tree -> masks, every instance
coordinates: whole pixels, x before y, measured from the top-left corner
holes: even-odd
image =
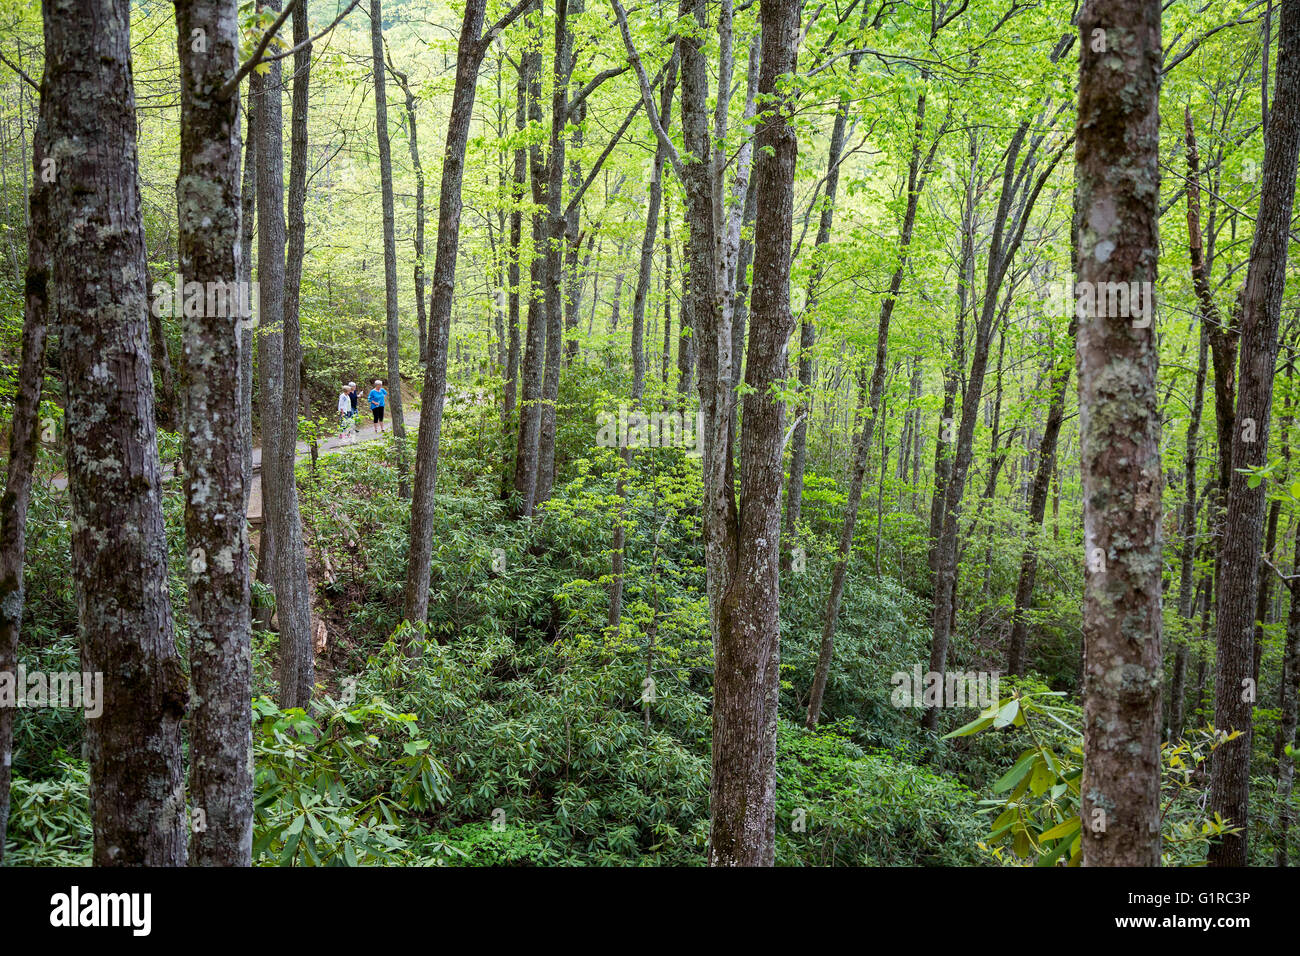
[[[249,316],[230,306],[252,300],[239,293],[225,301],[206,297],[204,309],[183,312],[181,373],[183,410],[190,664],[191,674],[191,800],[195,817],[190,861],[197,865],[251,865],[253,793],[251,750],[252,658],[242,430],[241,341]],[[242,273],[241,246],[239,99],[220,92],[240,64],[237,0],[182,0],[177,5],[178,50],[182,79],[180,172],[177,180],[180,274],[208,289],[235,288]]]
[[[400,328],[397,295],[397,264],[395,230],[394,195],[391,149],[388,125],[381,0],[370,0],[370,10],[374,90],[376,106],[376,133],[379,153],[383,224],[387,364],[389,384],[388,405],[397,452],[399,475],[399,497],[409,497],[407,485],[406,431],[402,407],[400,360]],[[417,275],[417,298],[421,294]]]
[[[275,590],[280,643],[280,704],[285,707],[306,707],[314,691],[314,658],[310,596],[295,474],[301,355],[299,332],[298,285],[301,278],[306,178],[306,119],[310,42],[306,40],[306,0],[294,0],[295,72],[289,209],[291,232],[287,238],[284,208],[282,86],[281,60],[272,58],[260,82],[262,91],[257,115],[259,248],[258,263],[262,381],[263,499],[269,543],[270,579]],[[267,0],[266,8],[277,12],[279,0]]]
[[[442,171],[437,242],[429,310],[430,350],[422,393],[423,416],[417,442],[407,575],[404,593],[404,619],[419,624],[427,618],[429,581],[432,558],[434,503],[439,442],[446,391],[451,312],[463,200],[461,190],[464,174],[464,160],[472,118],[478,72],[487,49],[494,36],[520,16],[536,0],[520,0],[483,35],[486,0],[467,0],[458,43],[456,76]]]
[[[1152,317],[1108,316],[1085,291],[1110,288],[1109,283],[1155,283],[1157,266],[1159,94],[1161,53],[1159,0],[1093,0],[1080,14],[1079,104],[1076,131],[1075,259],[1079,288],[1077,354],[1085,533],[1084,674],[1084,767],[1081,791],[1082,859],[1087,866],[1154,866],[1160,864],[1160,783],[1162,470],[1156,384],[1158,358]]]
[[[11,424],[8,467],[0,510],[0,674],[16,674],[18,646],[25,598],[23,584],[26,544],[26,521],[40,433],[39,418],[45,371],[45,356],[50,320],[49,195],[51,190],[46,171],[45,126],[49,100],[42,95],[40,112],[33,140],[33,184],[29,200],[28,251],[25,276],[23,330],[17,392]],[[0,707],[0,863],[3,859],[9,813],[15,707]]]
[[[180,733],[189,689],[176,650],[167,591],[167,559],[161,503],[161,478],[155,434],[142,211],[137,175],[136,126],[127,0],[77,0],[44,6],[46,75],[42,92],[48,144],[78,142],[79,149],[53,153],[57,171],[49,195],[53,308],[59,334],[65,403],[66,460],[72,515],[72,566],[77,595],[83,671],[103,678],[103,713],[85,728],[96,865],[184,865],[187,851]]]
[[[1251,482],[1250,473],[1266,465],[1281,308],[1300,146],[1300,4],[1281,5],[1274,103],[1268,123],[1262,169],[1263,186],[1242,304],[1238,389],[1232,438],[1232,466],[1220,558],[1222,562],[1216,627],[1215,726],[1222,731],[1240,731],[1240,736],[1216,749],[1212,759],[1211,808],[1238,828],[1210,849],[1210,866],[1245,866],[1248,861],[1248,812],[1254,690],[1255,607],[1267,489],[1262,482]]]

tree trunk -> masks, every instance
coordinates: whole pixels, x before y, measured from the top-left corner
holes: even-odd
[[[922,159],[922,141],[924,133],[926,94],[922,90],[917,99],[913,145],[907,180],[908,202],[900,233],[900,256],[886,296],[881,305],[878,325],[875,364],[867,394],[867,408],[858,407],[862,426],[854,451],[852,474],[823,624],[822,639],[805,721],[807,729],[815,729],[818,723],[834,649],[834,638],[861,501],[863,484],[874,431],[881,406],[887,372],[888,340],[891,318],[909,262],[910,247],[920,195],[925,186],[926,174],[923,164],[928,165],[940,140],[937,136],[926,158]]]
[[[548,177],[540,145],[534,142],[529,147],[529,176],[534,209],[531,222],[533,251],[530,267],[530,292],[526,323],[524,360],[521,381],[520,425],[517,444],[514,482],[517,496],[516,517],[532,516],[536,494],[543,377],[547,334],[545,315],[538,295],[544,284],[546,268],[547,219],[543,211],[547,206]],[[529,122],[537,126],[542,122],[541,95],[541,15],[537,19],[537,41],[522,55],[521,63],[526,73]]]
[[[1069,354],[1056,362],[1050,379],[1051,398],[1038,453],[1038,460],[1030,495],[1028,535],[1038,537],[1044,520],[1049,485],[1056,461],[1056,448],[1065,409],[1065,397],[1073,361]],[[1024,671],[1028,632],[1028,614],[1032,601],[1038,565],[1038,552],[1036,543],[1032,539],[1023,551],[1016,591],[1011,635],[1008,644],[1008,674],[1017,675]],[[1072,316],[1067,334],[1072,348],[1077,332],[1077,317]]]
[[[775,854],[776,733],[779,686],[779,580],[780,500],[785,407],[771,392],[772,384],[785,376],[785,345],[794,327],[789,302],[790,249],[797,139],[791,120],[790,93],[778,90],[778,79],[795,73],[800,6],[775,0],[761,0],[762,43],[759,94],[766,107],[756,131],[755,186],[762,215],[757,222],[751,328],[743,412],[741,504],[737,515],[729,479],[730,443],[710,449],[720,460],[705,464],[724,480],[720,489],[706,489],[710,525],[726,520],[726,527],[712,534],[714,574],[729,571],[718,603],[715,660],[709,860],[712,865],[773,865]],[[701,323],[701,332],[717,332],[701,351],[700,372],[702,399],[713,415],[704,420],[715,436],[729,436],[730,413],[726,401],[704,399],[706,388],[729,392],[730,363],[706,355],[730,346],[730,330]],[[702,103],[703,53],[693,40],[683,44],[683,102]],[[694,117],[683,115],[689,147],[700,133]],[[703,13],[703,4],[688,0],[686,12]]]
[[[1300,706],[1300,584],[1293,580],[1290,584],[1291,596],[1286,632],[1284,656],[1280,685],[1280,722],[1274,746],[1274,756],[1277,761],[1277,825],[1275,865],[1283,867],[1288,865],[1289,832],[1294,814],[1291,803],[1295,772],[1296,753],[1286,754],[1286,747],[1300,744],[1296,735]],[[1300,574],[1300,530],[1297,529],[1291,575]]]
[[[309,585],[295,476],[296,446],[302,358],[299,330],[299,289],[305,243],[305,201],[307,154],[307,119],[310,48],[310,43],[294,55],[290,177],[288,201],[289,230],[286,249],[283,167],[282,62],[274,59],[262,79],[261,111],[258,120],[259,291],[264,324],[280,328],[278,380],[266,400],[275,422],[269,488],[265,488],[264,513],[272,530],[270,555],[280,641],[280,706],[306,708],[314,692],[314,656]],[[306,0],[294,0],[294,44],[307,41]],[[267,448],[263,444],[263,475],[267,476]],[[281,0],[268,0],[266,8],[274,11]]]
[[[1155,866],[1160,864],[1161,549],[1162,543],[1160,421],[1156,391],[1158,356],[1152,321],[1099,315],[1081,299],[1077,342],[1086,561],[1084,610],[1084,773],[1082,783],[1082,853],[1085,866]],[[1075,257],[1079,283],[1086,289],[1110,282],[1155,284],[1157,272],[1160,0],[1096,0],[1082,11],[1076,155]]]
[[[443,408],[446,395],[448,348],[460,225],[463,203],[461,194],[465,155],[473,113],[477,77],[485,46],[481,37],[486,0],[467,0],[458,44],[457,65],[442,173],[438,233],[429,312],[430,348],[422,394],[422,421],[418,433],[411,518],[408,566],[404,595],[404,618],[411,623],[423,623],[427,617],[433,539],[434,499]]]
[[[1196,486],[1200,423],[1203,412],[1209,338],[1203,315],[1198,351],[1198,363],[1185,448],[1184,469],[1185,498],[1181,522],[1182,535],[1179,592],[1179,616],[1183,623],[1183,632],[1175,649],[1174,671],[1170,694],[1169,740],[1176,741],[1182,737],[1184,726],[1188,648],[1195,612],[1193,584],[1198,507]]]
[[[527,178],[527,151],[522,145],[514,149],[511,188],[511,207],[509,217],[509,244],[507,257],[509,347],[504,387],[502,416],[504,453],[503,457],[502,498],[507,497],[512,478],[510,442],[516,409],[521,355],[520,326],[520,290],[521,278],[520,257],[522,238],[522,205]],[[516,92],[515,132],[520,134],[527,126],[527,55],[521,55]]]
[[[401,334],[398,308],[397,265],[391,147],[388,126],[385,66],[384,68],[381,0],[370,0],[371,37],[374,91],[376,106],[376,130],[380,167],[383,227],[386,319],[385,331],[389,395],[387,401],[397,456],[399,497],[405,499],[410,497],[405,439],[406,435],[401,394],[400,355]]]
[[[77,0],[44,6],[46,143],[62,144],[49,204],[54,315],[58,318],[65,403],[67,475],[72,517],[72,572],[77,595],[82,671],[102,678],[102,715],[85,723],[85,750],[89,766],[94,865],[183,865],[187,857],[181,733],[189,688],[176,649],[167,590],[167,560],[150,359],[143,218],[137,175],[137,135],[130,46],[130,9],[126,0]]]
[[[427,359],[427,318],[424,291],[426,286],[425,273],[425,180],[418,147],[417,102],[410,88],[407,74],[396,70],[390,63],[389,67],[403,92],[408,133],[408,147],[416,183],[416,209],[415,232],[413,243],[415,257],[413,275],[417,315],[419,360],[422,365]]]
[[[253,249],[256,203],[256,111],[253,100],[257,88],[255,74],[249,74],[249,100],[245,107],[247,131],[244,147],[241,191],[240,260],[239,278],[251,296],[253,268]],[[240,377],[239,381],[241,464],[245,490],[244,509],[246,513],[253,486],[253,455],[252,414],[254,338],[257,316],[253,314],[240,323]]]
[[[194,821],[190,861],[193,865],[251,866],[253,799],[252,758],[252,658],[243,451],[241,426],[240,353],[243,324],[249,317],[228,296],[225,309],[211,298],[199,316],[186,309],[181,319],[185,489],[190,667],[191,674],[190,797]],[[239,70],[238,0],[181,0],[176,6],[181,86],[181,149],[177,193],[180,273],[208,289],[238,281],[241,271],[239,100],[237,94],[222,98],[219,90]]]
[[[812,253],[814,265],[808,284],[800,332],[798,371],[800,392],[803,397],[792,434],[790,474],[788,482],[783,526],[782,571],[788,573],[791,563],[791,554],[800,520],[809,418],[811,414],[812,353],[816,340],[815,312],[820,282],[825,275],[826,265],[818,255],[831,238],[840,174],[840,167],[846,136],[849,102],[848,95],[841,95],[838,101],[828,149],[824,196],[821,201],[819,227]],[[848,72],[854,73],[865,53],[856,52],[849,57]],[[919,140],[913,149],[919,148]]]
[[[42,95],[33,144],[34,175],[30,197],[27,236],[28,243],[22,345],[10,432],[8,467],[3,497],[0,501],[0,674],[16,674],[18,645],[23,611],[26,519],[39,438],[39,413],[44,379],[45,357],[49,319],[49,246],[52,224],[49,214],[50,185],[44,177],[45,125],[49,107],[47,98]],[[3,859],[10,805],[13,731],[16,708],[0,706],[0,863]]]
[[[555,0],[555,20],[551,132],[547,161],[546,217],[548,228],[548,240],[544,248],[545,261],[543,299],[546,327],[545,365],[542,386],[534,508],[549,500],[555,476],[555,450],[560,369],[563,359],[564,322],[562,285],[564,265],[563,257],[567,224],[562,200],[566,147],[564,132],[568,109],[568,87],[572,69],[572,35],[568,27],[567,17],[569,0]]]
[[[1263,482],[1251,488],[1247,473],[1266,463],[1279,325],[1300,142],[1300,4],[1283,4],[1280,16],[1274,107],[1269,121],[1262,172],[1263,184],[1242,307],[1238,392],[1232,439],[1232,468],[1220,556],[1222,564],[1216,632],[1215,727],[1222,731],[1240,730],[1242,736],[1219,747],[1212,757],[1211,808],[1241,830],[1211,847],[1207,862],[1214,867],[1247,865],[1249,787],[1252,728],[1254,645],[1254,611],[1267,489]]]

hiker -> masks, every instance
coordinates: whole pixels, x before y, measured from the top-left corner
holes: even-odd
[[[340,419],[340,427],[339,438],[340,442],[344,441],[346,435],[353,426],[353,419],[356,413],[355,408],[355,399],[350,390],[350,386],[344,386],[339,394],[337,408]]]
[[[384,434],[384,415],[386,400],[388,392],[383,386],[382,380],[375,380],[374,385],[368,396],[373,418],[373,430],[379,434]]]

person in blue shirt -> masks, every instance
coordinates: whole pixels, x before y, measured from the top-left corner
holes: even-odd
[[[383,386],[382,380],[375,380],[373,389],[369,393],[368,397],[373,417],[373,428],[375,432],[380,434],[384,433],[384,413],[388,392]]]

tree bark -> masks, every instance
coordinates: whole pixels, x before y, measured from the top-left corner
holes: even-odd
[[[1193,591],[1198,510],[1196,482],[1200,424],[1203,412],[1209,338],[1203,315],[1198,350],[1198,363],[1186,440],[1184,472],[1185,496],[1181,521],[1182,536],[1179,590],[1179,617],[1183,621],[1184,631],[1176,647],[1170,697],[1169,740],[1176,741],[1182,737],[1185,715],[1186,677],[1189,643],[1195,615],[1195,597]]]
[[[1036,538],[1041,530],[1045,515],[1048,490],[1056,459],[1057,442],[1064,417],[1066,393],[1073,361],[1069,355],[1055,363],[1050,382],[1051,397],[1042,439],[1039,446],[1037,466],[1031,489],[1027,534]],[[1022,555],[1014,604],[1012,629],[1008,644],[1008,674],[1017,675],[1024,671],[1028,632],[1028,612],[1032,603],[1038,565],[1038,548],[1032,537]],[[1072,347],[1077,333],[1077,317],[1072,315],[1067,335]]]
[[[287,238],[284,212],[282,80],[281,60],[272,61],[263,77],[258,129],[259,287],[263,324],[283,330],[278,339],[279,361],[264,406],[264,433],[267,410],[273,418],[272,469],[267,473],[268,449],[263,441],[263,475],[271,480],[264,487],[264,514],[271,529],[270,556],[280,642],[279,703],[286,708],[308,706],[314,690],[314,648],[311,627],[311,602],[295,475],[295,468],[302,357],[299,329],[299,291],[305,242],[305,201],[307,150],[307,121],[310,45],[295,53]],[[308,39],[306,0],[294,0],[294,47]],[[266,0],[266,9],[277,10],[280,0]]]
[[[900,233],[899,261],[893,274],[888,292],[880,307],[874,368],[866,395],[867,405],[864,410],[859,404],[860,433],[854,448],[852,474],[823,624],[822,639],[805,721],[807,729],[815,729],[818,723],[834,650],[834,638],[861,501],[863,485],[875,427],[881,406],[887,372],[889,331],[892,314],[908,267],[911,242],[919,199],[927,178],[926,169],[936,150],[942,133],[938,135],[924,159],[922,149],[925,119],[926,95],[922,90],[917,99],[913,144],[907,179],[908,201]]]
[[[102,677],[102,715],[85,723],[85,750],[89,764],[94,865],[184,865],[187,856],[181,737],[188,687],[176,650],[167,589],[167,560],[150,359],[143,218],[137,175],[137,134],[130,45],[130,9],[126,0],[72,0],[44,6],[46,76],[41,101],[48,104],[45,139],[58,167],[49,202],[54,315],[59,323],[66,420],[66,463],[72,515],[72,572],[77,595],[82,671]]]
[[[545,367],[543,377],[538,438],[537,473],[533,506],[539,506],[549,500],[555,476],[555,450],[560,369],[563,360],[564,308],[562,286],[564,267],[563,259],[567,222],[562,201],[566,148],[564,129],[568,111],[568,88],[572,70],[572,37],[567,21],[569,0],[555,0],[552,114],[547,166],[546,215],[549,236],[544,251],[543,305],[546,325]]]
[[[722,488],[705,489],[712,511],[706,521],[727,524],[712,535],[714,575],[726,574],[718,603],[715,660],[709,860],[712,865],[773,865],[775,854],[776,729],[779,686],[779,580],[780,500],[785,407],[771,392],[771,385],[785,375],[787,341],[794,327],[789,302],[790,248],[793,214],[793,185],[798,145],[791,119],[790,93],[778,89],[778,80],[795,72],[800,6],[775,0],[761,0],[762,43],[759,94],[765,108],[756,131],[755,186],[762,215],[756,225],[752,325],[748,349],[741,443],[741,503],[737,514],[729,480],[730,442],[712,448],[714,475],[723,477]],[[729,391],[730,364],[707,353],[730,347],[730,328],[715,329],[702,322],[700,331],[717,334],[700,353],[700,389]],[[683,102],[699,97],[703,57],[693,42],[683,44]],[[705,402],[713,416],[704,420],[715,436],[729,436],[730,414],[726,402],[710,398]],[[694,117],[683,116],[689,144],[698,143]],[[704,4],[691,4],[699,15]]]
[[[422,623],[427,619],[430,571],[432,562],[434,499],[443,408],[446,395],[448,348],[462,205],[461,191],[464,174],[464,161],[472,118],[478,73],[487,44],[482,35],[486,0],[467,0],[458,45],[456,74],[442,171],[438,233],[429,312],[430,348],[422,393],[423,414],[417,442],[407,575],[404,594],[404,618],[411,623]],[[524,9],[519,5],[494,26],[489,37]]]
[[[1082,783],[1082,850],[1084,866],[1155,866],[1160,864],[1161,548],[1162,544],[1160,422],[1156,391],[1158,356],[1153,326],[1122,317],[1098,316],[1080,300],[1077,344],[1086,561],[1084,614],[1084,773]],[[1075,260],[1079,283],[1156,282],[1158,250],[1160,3],[1156,0],[1093,0],[1080,14],[1080,58],[1076,156]]]
[[[241,251],[239,279],[251,293],[253,269],[253,249],[256,207],[256,110],[252,101],[257,91],[255,76],[249,75],[249,101],[244,108],[247,130],[244,148],[241,191],[240,247]],[[253,486],[253,437],[252,433],[254,332],[258,318],[254,314],[240,323],[240,376],[239,380],[241,464],[245,490],[244,508],[246,513]]]
[[[387,400],[397,457],[399,498],[410,498],[406,449],[406,435],[401,394],[400,354],[401,334],[398,308],[397,265],[391,145],[388,127],[386,77],[384,65],[381,0],[370,0],[373,77],[376,108],[376,132],[380,166],[383,231],[386,321],[385,332],[389,396]]]
[[[1232,439],[1232,467],[1221,551],[1221,576],[1216,630],[1215,727],[1221,731],[1240,730],[1241,736],[1220,746],[1212,756],[1211,808],[1240,829],[1209,849],[1210,866],[1243,866],[1247,864],[1249,787],[1252,728],[1254,646],[1254,611],[1267,489],[1262,482],[1250,488],[1247,473],[1266,463],[1281,306],[1300,143],[1300,4],[1284,4],[1280,14],[1274,107],[1269,120],[1262,173],[1263,185],[1242,305],[1238,390]]]
[[[29,201],[23,330],[20,361],[11,425],[6,483],[0,505],[0,674],[16,675],[18,646],[24,605],[24,575],[27,514],[40,433],[39,414],[44,378],[46,344],[50,319],[49,246],[52,225],[49,214],[50,185],[44,177],[47,99],[42,95],[33,144],[34,175]],[[3,859],[10,807],[13,731],[16,708],[0,706],[0,863]]]
[[[252,758],[252,658],[243,451],[241,422],[244,399],[240,390],[241,342],[245,320],[240,294],[224,308],[211,297],[198,316],[186,309],[181,319],[185,489],[190,667],[192,680],[190,737],[192,838],[190,861],[192,865],[251,866],[253,799]],[[180,0],[176,6],[181,84],[181,150],[177,192],[180,274],[209,288],[239,281],[243,263],[241,254],[239,96],[221,97],[220,90],[239,68],[238,0]]]

